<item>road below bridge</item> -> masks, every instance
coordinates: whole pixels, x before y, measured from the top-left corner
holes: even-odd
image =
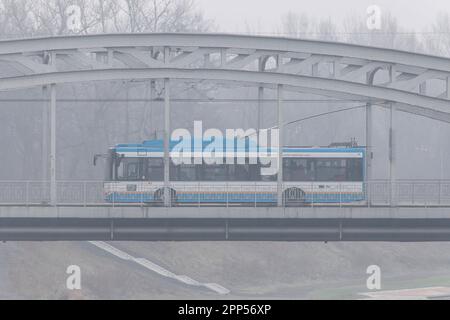
[[[207,289],[187,285],[160,275],[133,262],[121,259],[87,242],[8,242],[0,244],[0,299],[215,299],[359,299],[361,292],[366,292],[367,267],[374,264],[379,265],[382,271],[382,290],[409,289],[423,287],[450,286],[450,273],[448,267],[450,260],[450,243],[333,243],[237,242],[107,242],[112,246],[132,256],[146,259],[179,275],[185,275],[204,283],[218,283],[231,291],[228,295],[221,295]],[[81,290],[70,291],[66,288],[67,268],[70,264],[81,267]]]

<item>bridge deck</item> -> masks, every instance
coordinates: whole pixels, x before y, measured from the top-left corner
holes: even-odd
[[[267,207],[190,207],[176,207],[166,208],[162,207],[128,206],[61,206],[54,207],[46,206],[0,206],[0,218],[127,218],[133,218],[154,219],[163,218],[176,219],[180,218],[225,219],[281,219],[285,218],[306,219],[450,219],[450,207],[444,206],[416,207],[412,206],[404,207],[369,207],[353,206],[331,207],[327,206],[317,207],[295,207],[289,208]]]
[[[426,241],[450,241],[450,207],[430,207],[426,208],[412,207],[352,207],[332,208],[328,207],[300,208],[239,208],[184,207],[174,208],[137,207],[126,206],[118,207],[93,206],[89,207],[59,206],[55,207],[37,206],[1,206],[0,211],[0,241],[91,241],[95,240],[110,241],[326,241],[407,241],[411,242]]]

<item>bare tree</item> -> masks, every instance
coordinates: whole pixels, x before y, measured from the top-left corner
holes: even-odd
[[[331,18],[326,18],[328,19],[322,19],[316,24],[315,29],[315,38],[320,39],[318,40],[333,41],[338,41],[339,39],[339,30],[337,25],[333,22]]]
[[[344,20],[343,27],[343,37],[339,40],[351,43],[388,48],[412,51],[420,51],[421,47],[420,40],[414,32],[400,27],[396,18],[390,12],[386,12],[382,15],[381,30],[369,30],[366,25],[366,21],[364,16],[349,16]]]
[[[366,25],[366,17],[362,15],[358,16],[354,15],[347,16],[342,23],[338,25],[330,18],[315,20],[302,13],[289,12],[283,16],[281,21],[283,34],[300,38],[309,38],[330,41],[339,41],[372,46],[400,49],[411,51],[422,51],[423,47],[419,38],[414,32],[400,27],[396,18],[390,12],[385,12],[382,16],[381,30],[369,30]],[[433,26],[434,30],[439,30],[444,31],[450,25],[448,21],[448,15],[446,20],[444,16]]]
[[[22,37],[40,35],[87,34],[113,32],[202,32],[211,30],[213,26],[212,22],[204,18],[203,14],[197,10],[194,0],[0,0],[0,25],[2,29],[0,37]],[[81,26],[76,30],[70,30],[67,26],[67,22],[72,13],[67,9],[75,4],[80,10],[79,22]]]
[[[282,20],[282,30],[285,35],[292,37],[305,38],[313,36],[314,28],[310,19],[306,14],[299,14],[292,12],[288,12],[287,14],[283,15]]]
[[[423,34],[425,50],[430,53],[450,57],[450,15],[447,13],[440,13],[437,17],[435,23],[427,30]]]

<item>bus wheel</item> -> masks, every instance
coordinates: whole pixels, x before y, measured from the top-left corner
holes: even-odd
[[[292,207],[299,206],[303,206],[305,203],[305,193],[302,189],[294,187],[288,189],[284,191],[283,196],[283,202],[284,206],[288,206]]]
[[[161,189],[156,190],[154,194],[154,203],[158,205],[164,205],[164,188],[159,188]],[[177,200],[176,192],[174,189],[170,188],[169,187],[169,191],[171,199],[171,205],[173,206],[176,204]]]

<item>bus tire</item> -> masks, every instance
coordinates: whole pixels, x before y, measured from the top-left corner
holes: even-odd
[[[154,203],[158,205],[164,205],[164,188],[159,188],[161,189],[157,189],[154,194]],[[169,191],[171,199],[171,204],[172,206],[176,204],[177,200],[177,197],[175,189],[169,188]]]
[[[288,207],[303,206],[305,205],[305,193],[302,189],[295,187],[291,187],[293,188],[286,189],[283,193],[283,205]]]

